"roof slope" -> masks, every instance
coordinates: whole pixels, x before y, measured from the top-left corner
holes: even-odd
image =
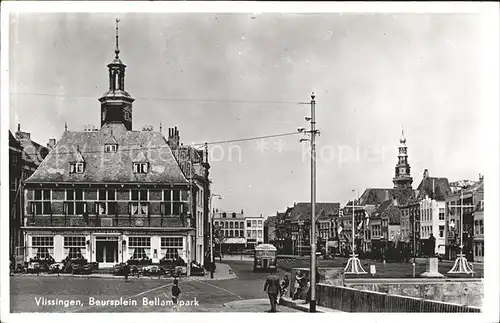
[[[393,189],[381,188],[369,188],[364,191],[364,192],[359,199],[359,205],[377,205],[383,202],[383,201],[392,199],[393,193]]]
[[[22,148],[21,144],[19,142],[13,135],[11,131],[9,129],[9,147],[15,148],[21,150]]]
[[[421,182],[417,189],[419,192],[419,198],[424,198],[427,196],[432,199],[439,201],[444,201],[446,196],[450,194],[451,190],[450,185],[447,178],[429,177],[425,177]]]
[[[28,138],[21,138],[17,140],[21,146],[23,150],[22,157],[26,163],[30,164],[34,166],[38,166],[42,162],[49,152],[47,148]]]
[[[296,203],[290,213],[291,221],[306,221],[311,219],[311,203],[300,202],[302,203]],[[316,203],[316,215],[319,217],[323,211],[327,215],[338,215],[340,207],[340,203]]]
[[[127,131],[122,124],[106,124],[99,131],[87,132],[77,132],[65,131],[60,141],[44,160],[32,176],[26,181],[27,183],[48,182],[115,182],[125,183],[129,182],[136,183],[172,183],[179,184],[187,182],[166,141],[161,133],[152,131]],[[69,174],[69,163],[76,161],[74,157],[76,150],[80,152],[85,164],[84,174]],[[147,153],[149,165],[147,174],[135,174],[133,170],[133,160],[143,159],[144,153]],[[109,137],[111,132],[118,144],[118,152],[104,152],[104,145]]]

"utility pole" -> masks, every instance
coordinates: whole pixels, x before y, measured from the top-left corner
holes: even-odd
[[[218,194],[213,194],[213,192],[210,196],[209,206],[210,224],[210,258],[211,262],[210,266],[213,267],[214,263],[214,255],[213,244],[214,240],[213,233],[213,218],[215,211],[212,207],[212,198],[214,197],[218,197],[218,199],[222,199],[222,196]],[[211,279],[213,279],[213,275],[214,273],[213,268],[211,268],[210,273]]]
[[[316,130],[315,109],[315,95],[313,91],[311,98],[310,104],[311,108],[311,117],[306,117],[305,120],[310,122],[311,129],[307,131],[303,128],[299,128],[298,131],[308,133],[311,137],[308,139],[302,139],[299,141],[310,141],[311,145],[311,235],[310,239],[311,251],[310,276],[310,312],[316,312],[316,230],[315,226],[316,222],[316,155],[315,138],[320,132]]]

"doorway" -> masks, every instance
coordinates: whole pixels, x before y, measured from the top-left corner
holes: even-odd
[[[102,241],[96,240],[96,261],[103,264],[113,264],[118,263],[118,241]]]

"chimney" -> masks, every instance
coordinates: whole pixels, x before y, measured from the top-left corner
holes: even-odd
[[[47,148],[50,150],[51,150],[55,147],[56,143],[56,139],[52,138],[51,138],[47,144]]]
[[[429,177],[429,174],[428,169],[425,169],[423,175],[423,179],[425,179]]]
[[[483,182],[484,178],[484,174],[483,176],[480,172],[479,177],[479,181],[482,182]]]
[[[241,210],[241,214],[244,214],[244,212],[242,208]]]
[[[21,140],[25,139],[30,140],[30,133],[24,132],[23,133],[20,129],[20,124],[18,124],[18,129],[15,135],[16,140]]]
[[[179,136],[179,132],[176,127],[172,128],[169,128],[169,134],[167,142],[172,149],[177,149],[179,146],[180,137]]]

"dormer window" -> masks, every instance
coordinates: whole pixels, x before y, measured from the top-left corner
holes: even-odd
[[[106,144],[104,147],[105,152],[109,153],[110,152],[116,152],[117,150],[118,145],[116,144]]]
[[[139,174],[146,174],[148,171],[148,163],[134,163],[133,165],[134,173]]]
[[[81,174],[84,172],[84,163],[80,162],[75,162],[77,163],[70,163],[70,173],[74,173]]]

